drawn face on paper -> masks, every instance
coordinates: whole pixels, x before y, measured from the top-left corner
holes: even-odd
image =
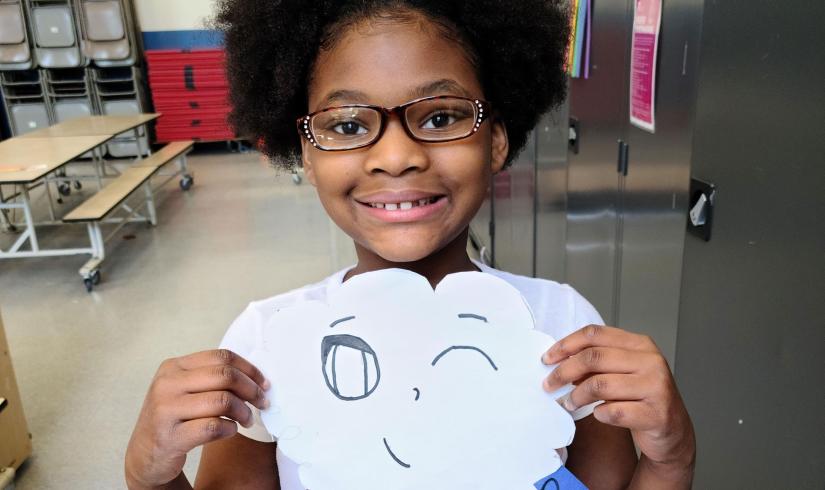
[[[533,484],[561,465],[556,449],[570,444],[575,428],[570,416],[554,401],[561,393],[547,394],[540,387],[549,370],[539,359],[554,339],[534,329],[532,316],[521,295],[506,282],[484,273],[461,273],[447,276],[434,291],[424,277],[402,270],[387,270],[356,276],[331,294],[327,303],[311,302],[279,311],[263,330],[263,348],[255,354],[255,361],[272,382],[272,408],[262,414],[265,425],[277,437],[282,452],[300,465],[301,484],[313,490],[378,490],[393,482],[393,488],[415,488],[534,489]]]

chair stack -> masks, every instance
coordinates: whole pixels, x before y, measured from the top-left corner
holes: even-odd
[[[143,99],[142,78],[139,70],[135,66],[113,68],[94,68],[90,69],[93,90],[99,114],[114,115],[132,115],[144,112],[145,103]],[[145,133],[144,127],[140,126],[137,141],[133,132],[120,134],[107,144],[108,153],[114,157],[121,157],[134,156],[140,153],[146,156],[148,148],[148,137]]]
[[[7,121],[9,122],[12,134],[19,135],[49,126],[52,120],[51,109],[42,77],[42,71],[36,70],[21,70],[0,72],[0,87],[4,103]]]
[[[132,114],[145,112],[146,107],[140,67],[141,51],[137,36],[138,29],[131,0],[0,0],[0,78],[3,82],[3,98],[12,134],[19,135],[43,125],[55,124],[72,118],[97,114]],[[131,135],[121,135],[108,145],[108,153],[114,157],[126,157],[148,152],[148,135],[141,134],[138,141]]]
[[[200,50],[147,50],[146,54],[149,74],[149,82],[156,111],[163,113],[164,117],[157,123],[156,134],[158,142],[167,142],[184,139],[198,141],[230,141],[236,139],[236,135],[227,122],[227,116],[230,110],[228,99],[228,85],[224,71],[225,55],[223,49],[202,49]]]

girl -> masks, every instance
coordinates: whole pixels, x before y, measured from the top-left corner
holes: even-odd
[[[451,272],[479,270],[500,276],[522,292],[536,315],[537,326],[559,340],[543,357],[543,362],[561,364],[542,384],[549,391],[571,382],[578,386],[563,403],[577,421],[576,439],[567,450],[566,466],[590,488],[690,488],[696,447],[692,426],[663,356],[650,338],[604,326],[594,308],[569,287],[549,281],[506,274],[471,261],[466,252],[469,222],[482,204],[491,176],[513,160],[540,115],[564,98],[563,60],[568,33],[566,11],[556,0],[415,0],[334,0],[310,2],[295,0],[221,0],[217,20],[225,35],[234,110],[233,121],[240,133],[258,136],[265,154],[287,167],[299,158],[327,213],[354,241],[358,264],[317,284],[252,304],[229,328],[220,349],[163,361],[151,386],[127,450],[126,475],[129,488],[191,488],[182,471],[187,452],[204,443],[197,487],[301,490],[295,463],[284,457],[262,425],[257,412],[269,405],[263,394],[269,383],[244,357],[252,351],[256,332],[276,309],[309,299],[324,299],[328,292],[356,274],[392,267],[404,268],[425,276],[434,285]]]

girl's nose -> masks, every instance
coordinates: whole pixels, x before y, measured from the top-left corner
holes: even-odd
[[[413,388],[413,390],[415,393],[415,401],[417,401],[420,397],[420,390],[417,388]]]
[[[429,157],[422,144],[412,139],[405,131],[400,121],[393,118],[388,123],[383,135],[369,150],[365,162],[365,170],[370,173],[385,173],[395,177],[411,172],[426,170],[430,166]]]

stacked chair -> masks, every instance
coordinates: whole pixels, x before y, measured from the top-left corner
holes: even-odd
[[[31,48],[24,6],[22,0],[0,0],[0,70],[27,70],[34,67],[35,62]]]
[[[146,103],[143,98],[142,81],[139,70],[134,67],[122,67],[120,68],[94,68],[90,70],[97,108],[100,114],[111,115],[129,115],[143,113]],[[148,148],[148,137],[144,132],[144,128],[140,126],[137,140],[132,132],[122,134],[113,139],[107,146],[108,152],[112,157],[125,157],[140,154],[146,155]]]
[[[0,72],[0,88],[2,92],[7,119],[9,122],[12,134],[21,135],[50,125],[52,119],[50,106],[42,77],[42,71],[36,70],[21,70]]]
[[[139,63],[142,58],[132,0],[0,0],[0,86],[12,136],[73,118],[97,114],[116,115],[146,112],[145,93]],[[148,154],[148,136],[142,131],[137,136],[132,132],[117,137],[108,144],[107,151],[111,157],[126,157]]]

